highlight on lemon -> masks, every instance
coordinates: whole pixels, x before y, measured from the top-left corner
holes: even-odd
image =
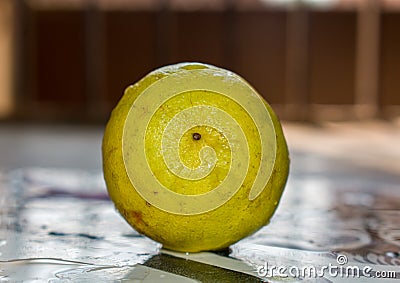
[[[103,170],[109,194],[117,209],[129,224],[139,232],[163,244],[164,248],[185,252],[193,252],[222,249],[253,233],[269,222],[279,202],[288,176],[289,158],[286,142],[278,119],[269,105],[245,80],[233,72],[210,65],[198,63],[181,63],[160,68],[150,73],[134,85],[128,87],[120,101],[112,113],[105,130],[103,142]]]

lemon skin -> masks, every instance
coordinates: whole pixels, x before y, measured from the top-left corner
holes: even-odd
[[[127,116],[135,100],[147,87],[166,76],[192,69],[203,68],[213,69],[217,67],[198,63],[187,63],[164,67],[161,72],[157,71],[150,73],[134,85],[127,88],[123,96],[113,111],[105,129],[102,147],[104,176],[109,194],[117,209],[124,218],[134,229],[156,241],[162,243],[164,248],[184,252],[196,252],[210,250],[220,250],[255,232],[268,223],[278,205],[285,186],[289,171],[289,153],[283,132],[279,120],[269,105],[263,101],[271,117],[275,131],[276,139],[276,153],[274,167],[270,178],[265,188],[257,198],[251,201],[248,197],[248,191],[240,190],[228,201],[218,208],[204,213],[193,215],[187,215],[173,214],[162,210],[150,204],[136,191],[127,175],[123,158],[122,142],[124,126]]]

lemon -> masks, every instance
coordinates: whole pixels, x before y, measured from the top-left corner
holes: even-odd
[[[184,252],[193,252],[222,249],[253,233],[268,223],[278,204],[287,179],[289,168],[289,159],[287,145],[278,119],[268,104],[243,78],[227,70],[200,63],[183,63],[164,67],[150,73],[134,85],[128,87],[120,101],[112,113],[105,130],[102,149],[104,174],[109,194],[117,209],[129,224],[139,232],[163,244],[164,248]]]

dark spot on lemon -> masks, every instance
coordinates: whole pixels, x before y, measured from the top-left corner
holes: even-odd
[[[200,140],[201,139],[201,135],[198,133],[193,133],[193,135],[192,135],[194,140]]]

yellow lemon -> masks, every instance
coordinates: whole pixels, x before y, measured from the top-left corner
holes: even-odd
[[[227,70],[200,63],[182,63],[161,68],[152,72],[135,84],[127,88],[121,100],[113,111],[105,131],[103,142],[103,170],[109,194],[117,209],[129,224],[139,232],[163,244],[164,248],[185,252],[222,249],[253,233],[268,223],[278,204],[287,179],[289,168],[288,150],[279,121],[268,104],[263,99],[243,78]]]

